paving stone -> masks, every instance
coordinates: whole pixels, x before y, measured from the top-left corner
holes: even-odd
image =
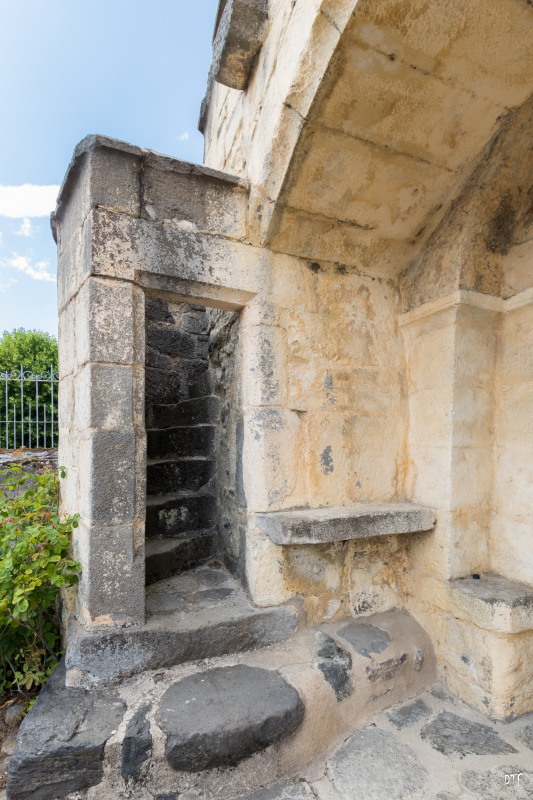
[[[406,727],[410,728],[415,726],[421,720],[433,712],[432,710],[421,698],[414,701],[403,705],[396,709],[394,709],[387,713],[388,720],[397,728],[401,729]]]
[[[523,744],[530,749],[533,750],[533,725],[527,725],[515,734],[517,739]]]
[[[150,731],[150,724],[147,718],[151,705],[147,704],[139,708],[127,725],[122,748],[121,771],[122,777],[126,780],[130,779],[138,780],[141,774],[142,768],[144,764],[150,756],[152,748],[152,739]]]
[[[510,744],[504,741],[494,729],[486,725],[471,721],[447,711],[442,711],[438,716],[424,727],[421,732],[422,739],[429,741],[433,748],[448,756],[455,755],[464,756],[469,754],[480,755],[491,755],[515,753],[517,752]]]
[[[239,798],[239,800],[308,800],[315,797],[307,785],[301,782],[288,782],[265,789],[259,791],[245,797]]]
[[[511,797],[515,800],[530,800],[533,796],[533,772],[525,770],[524,766],[510,765],[511,766],[496,767],[487,771],[479,770],[468,770],[462,773],[459,779],[461,786],[469,792],[478,800],[507,800]]]
[[[396,738],[394,734],[375,728],[366,728],[355,733],[352,737],[330,760],[328,770],[333,783],[343,800],[357,800],[364,797],[365,800],[406,800],[410,798],[419,797],[427,783],[428,774],[411,748]]]
[[[390,635],[386,632],[368,623],[358,622],[354,621],[337,630],[338,635],[350,643],[356,652],[360,655],[370,658],[372,654],[378,654],[384,651],[389,645],[391,641]]]
[[[14,752],[9,765],[7,793],[10,800],[46,800],[63,796],[70,792],[90,787],[100,782],[103,776],[103,763],[105,742],[118,728],[126,707],[114,692],[102,690],[96,693],[65,687],[65,669],[62,663],[54,672],[31,710],[22,722]]]
[[[315,650],[314,665],[322,674],[335,693],[336,699],[340,701],[350,696],[353,692],[353,686],[350,675],[352,664],[352,659],[349,653],[338,645],[333,639],[322,632],[317,632],[315,639]]]
[[[292,734],[302,723],[305,708],[297,692],[278,672],[238,665],[232,667],[218,668],[189,676],[171,686],[162,697],[157,715],[157,722],[167,737],[165,755],[171,767],[177,770],[195,772],[210,768],[234,764],[275,742]]]

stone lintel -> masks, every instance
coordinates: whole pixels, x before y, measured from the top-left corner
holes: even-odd
[[[103,207],[135,217],[187,219],[191,224],[201,225],[212,210],[212,202],[219,200],[222,212],[228,194],[247,195],[248,183],[239,178],[211,168],[177,159],[112,138],[100,135],[88,135],[76,147],[59,192],[56,210],[52,215],[52,227],[56,241],[57,225],[61,225],[68,207],[76,204],[76,216],[82,221],[91,208]],[[190,219],[191,213],[198,215],[200,219]],[[240,207],[233,212],[240,212]],[[244,197],[241,206],[245,205]]]
[[[431,530],[435,523],[435,511],[431,508],[406,502],[329,508],[304,509],[256,515],[256,526],[275,543],[281,545],[320,544],[328,542],[377,537],[419,532]]]
[[[473,623],[483,629],[504,633],[516,633],[533,629],[533,586],[510,580],[497,573],[480,573],[479,579],[468,577],[450,581],[448,585],[454,601],[461,610],[466,613]]]

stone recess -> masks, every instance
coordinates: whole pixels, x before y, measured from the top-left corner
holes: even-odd
[[[233,765],[256,752],[292,734],[301,724],[304,713],[304,706],[296,690],[276,672],[243,666],[235,666],[202,672],[186,678],[170,687],[163,696],[157,714],[157,722],[167,737],[165,755],[170,765],[176,770],[195,772],[215,767]]]

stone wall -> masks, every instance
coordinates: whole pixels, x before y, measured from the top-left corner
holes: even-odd
[[[179,402],[189,398],[189,385],[208,369],[208,359],[209,340],[206,311],[204,307],[183,303],[169,302],[159,298],[147,296],[145,308],[146,312],[146,365],[145,392],[148,428],[150,424],[150,410],[154,403],[166,404]]]
[[[218,531],[220,552],[227,566],[244,581],[245,577],[247,514],[243,480],[243,421],[241,376],[242,362],[239,329],[239,315],[234,312],[212,309],[207,309],[210,333],[209,368],[214,394],[220,398],[220,418],[215,457],[217,467]]]

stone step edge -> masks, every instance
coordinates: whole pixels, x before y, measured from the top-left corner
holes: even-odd
[[[175,502],[191,499],[196,500],[200,498],[205,499],[216,500],[216,494],[202,493],[201,489],[196,491],[186,490],[169,493],[153,495],[147,495],[146,500],[146,506],[153,508],[170,502],[177,501]]]
[[[295,634],[300,624],[300,613],[295,605],[287,604],[281,606],[232,610],[216,619],[216,609],[209,609],[209,621],[206,625],[206,611],[193,612],[188,620],[180,619],[179,629],[168,624],[173,620],[168,614],[152,615],[144,626],[88,631],[74,618],[70,618],[66,661],[68,686],[89,689],[101,684],[111,683],[147,670],[160,669],[203,659],[235,654],[280,643]],[[224,603],[217,610],[224,612]]]

